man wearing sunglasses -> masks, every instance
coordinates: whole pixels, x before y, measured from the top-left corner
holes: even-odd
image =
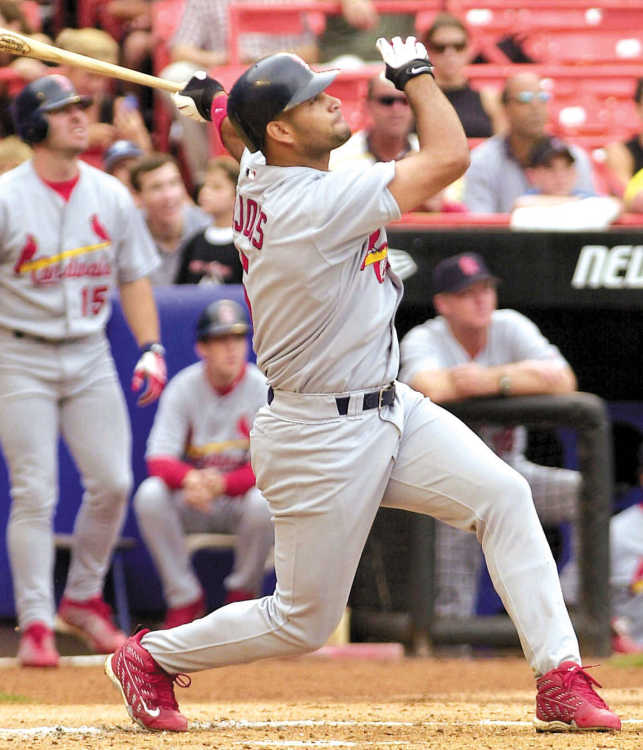
[[[411,151],[417,151],[419,147],[417,136],[411,131],[414,123],[414,115],[404,92],[397,90],[391,82],[377,74],[368,81],[367,96],[363,103],[364,114],[368,126],[354,133],[346,143],[332,152],[329,166],[331,170],[354,167],[357,162],[363,162],[364,166],[369,166],[377,162],[397,161],[405,156]]]
[[[548,118],[547,103],[550,95],[542,87],[540,79],[534,74],[522,73],[507,79],[501,98],[508,125],[506,132],[490,138],[472,152],[470,166],[465,176],[464,202],[470,211],[476,213],[510,213],[517,197],[529,191],[530,185],[527,170],[533,147],[547,135],[545,129]],[[571,145],[570,149],[574,158],[578,177],[573,189],[588,193],[595,193],[591,164],[587,154],[581,148]]]

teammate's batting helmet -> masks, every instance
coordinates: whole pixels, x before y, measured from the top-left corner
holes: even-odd
[[[253,152],[264,148],[265,132],[266,125],[280,114],[315,96],[326,88],[334,79],[339,71],[313,72],[302,59],[295,55],[287,53],[278,53],[258,61],[242,74],[231,89],[227,105],[228,117],[247,147]]]
[[[247,317],[242,307],[233,300],[223,299],[209,304],[201,314],[197,323],[196,334],[197,341],[232,334],[246,334],[249,327]]]
[[[11,112],[18,135],[27,143],[34,144],[43,141],[47,136],[48,124],[45,113],[60,109],[71,104],[77,104],[87,108],[92,102],[91,97],[78,95],[69,79],[59,74],[54,74],[39,78],[27,84],[17,96],[11,106]]]

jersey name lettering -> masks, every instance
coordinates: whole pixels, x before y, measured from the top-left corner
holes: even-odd
[[[255,200],[238,195],[235,204],[235,208],[233,222],[234,230],[248,238],[256,249],[262,250],[264,236],[263,231],[263,226],[267,220],[267,216],[263,211],[261,207]]]

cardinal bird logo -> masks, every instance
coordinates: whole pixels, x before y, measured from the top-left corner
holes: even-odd
[[[33,235],[29,234],[26,242],[14,267],[14,274],[19,275],[24,264],[32,260],[38,249],[36,240]]]
[[[91,223],[92,229],[98,237],[105,241],[111,241],[111,237],[102,225],[99,220],[97,215],[93,214],[91,219]]]
[[[249,439],[250,433],[250,426],[248,420],[246,416],[241,416],[237,423],[237,429],[240,434]]]
[[[373,232],[369,237],[365,257],[360,270],[364,270],[367,266],[372,265],[376,277],[379,283],[383,283],[389,267],[388,254],[388,244],[385,235],[378,229]]]

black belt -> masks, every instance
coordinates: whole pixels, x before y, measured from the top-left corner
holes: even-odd
[[[33,334],[18,330],[12,330],[12,335],[16,338],[21,339],[25,338],[41,343],[45,343],[49,344],[54,343],[58,343],[57,340],[48,339]]]
[[[380,390],[363,394],[362,411],[393,405],[395,400],[395,385],[393,383]],[[348,414],[350,400],[349,396],[335,397],[338,413],[343,416]],[[271,385],[268,390],[267,403],[271,404],[274,398],[274,392]]]

